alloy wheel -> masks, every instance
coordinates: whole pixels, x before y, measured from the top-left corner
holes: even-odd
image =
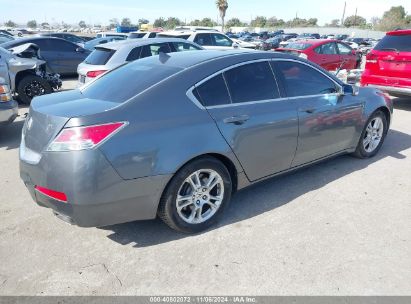
[[[378,116],[371,120],[367,126],[365,134],[364,133],[363,144],[364,150],[369,153],[371,153],[377,148],[381,141],[384,133],[384,125],[383,121],[380,116],[379,118]]]

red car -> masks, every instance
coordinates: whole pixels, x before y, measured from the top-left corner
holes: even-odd
[[[334,71],[341,67],[348,70],[355,69],[358,65],[360,59],[355,50],[354,50],[348,45],[340,41],[327,39],[311,39],[307,40],[301,40],[289,43],[286,48],[282,48],[276,49],[276,51],[290,53],[309,60],[321,66],[328,71]]]
[[[376,87],[394,95],[407,95],[411,96],[411,29],[407,30],[400,30],[386,33],[386,35],[374,48],[366,57],[366,64],[364,73],[362,74],[361,85],[364,86]]]

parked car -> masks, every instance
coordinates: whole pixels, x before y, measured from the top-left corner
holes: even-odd
[[[86,41],[82,38],[73,34],[67,33],[51,33],[45,32],[47,33],[43,33],[39,34],[39,36],[46,37],[54,37],[63,39],[71,42],[83,47],[85,42]]]
[[[86,49],[90,51],[93,51],[95,47],[102,44],[107,44],[105,43],[120,41],[125,40],[125,38],[121,37],[105,37],[101,38],[96,38],[92,40],[85,42],[84,47]]]
[[[342,41],[348,38],[349,36],[350,35],[342,34],[338,34],[340,35],[336,35],[336,40]]]
[[[0,33],[0,44],[14,40],[16,39],[12,36],[11,36],[4,34]]]
[[[194,42],[206,49],[223,50],[231,49],[235,48],[239,48],[239,45],[225,35],[217,31],[213,30],[197,30],[193,31],[189,30],[183,30],[181,31],[176,31],[162,32],[157,35],[158,38],[179,38],[184,39],[188,41]]]
[[[269,50],[274,50],[278,48],[279,48],[281,40],[281,39],[277,37],[278,38],[271,38],[264,41],[262,41],[257,45],[257,49],[262,50],[268,51]]]
[[[0,79],[3,84],[7,85],[9,89],[6,93],[8,93],[13,97],[18,98],[22,103],[29,104],[34,97],[51,93],[61,87],[62,83],[58,75],[49,73],[46,71],[45,62],[40,56],[38,47],[33,44],[26,44],[15,48],[12,52],[0,47]]]
[[[11,88],[10,89],[9,79],[3,76],[8,74],[8,68],[3,59],[4,58],[0,58],[0,127],[7,125],[13,122],[18,115],[18,106],[17,102],[12,99]]]
[[[51,208],[60,219],[84,227],[98,227],[131,221],[153,219],[158,215],[172,228],[188,233],[201,231],[213,225],[227,209],[232,193],[261,180],[345,153],[352,153],[361,159],[375,156],[383,144],[391,120],[392,101],[379,90],[355,87],[345,84],[316,65],[294,56],[272,52],[233,50],[173,53],[141,59],[118,68],[80,89],[37,98],[33,101],[23,129],[20,150],[20,175],[34,200],[41,206]]]
[[[7,31],[13,35],[21,37],[24,35],[28,35],[32,33],[25,29],[11,29]]]
[[[48,37],[30,37],[28,38],[23,38],[1,44],[0,46],[6,49],[11,49],[24,44],[31,43],[36,44],[40,49],[41,55],[47,63],[48,68],[53,72],[62,75],[71,75],[76,74],[78,64],[82,62],[91,52],[73,43],[60,38]]]
[[[411,95],[411,30],[399,30],[397,31],[388,32],[384,38],[367,54],[366,61],[365,70],[362,75],[361,82],[362,86],[373,87],[379,88],[392,94],[401,95]]]
[[[8,35],[9,36],[13,36],[13,34],[6,30],[0,30],[0,34]]]
[[[147,32],[139,31],[137,32],[131,32],[128,37],[128,39],[136,39],[141,38],[145,39],[150,38],[156,38],[158,32]]]
[[[79,76],[79,84],[81,85],[94,79],[99,76],[128,62],[164,53],[198,50],[203,50],[202,47],[194,43],[182,39],[172,38],[153,38],[151,39],[134,39],[121,41],[113,43],[108,43],[103,45],[97,46],[93,52],[78,66],[77,72]]]
[[[358,57],[356,52],[347,45],[342,42],[335,40],[330,40],[313,39],[309,40],[301,40],[288,44],[286,48],[279,48],[277,51],[296,55],[316,63],[325,69],[331,71],[341,68],[350,70],[356,68],[358,64]]]
[[[129,34],[127,33],[108,32],[101,32],[96,35],[96,38],[111,37],[121,37],[125,39],[127,39]]]

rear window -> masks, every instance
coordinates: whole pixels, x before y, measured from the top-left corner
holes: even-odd
[[[131,39],[142,38],[144,37],[146,33],[131,33],[128,38]]]
[[[157,34],[157,38],[178,38],[186,40],[191,36],[189,35],[171,35]]]
[[[126,101],[135,96],[146,89],[172,75],[182,70],[182,68],[172,67],[148,62],[144,59],[142,59],[125,65],[103,76],[82,89],[82,92],[85,97],[92,99],[97,99],[121,103]]]
[[[295,43],[291,43],[287,45],[287,48],[291,49],[302,50],[309,49],[307,48],[311,47],[311,44],[303,43],[293,42]]]
[[[85,60],[84,62],[91,65],[105,65],[115,52],[115,50],[113,50],[102,48],[96,48]]]
[[[374,48],[374,49],[379,51],[390,50],[396,50],[402,52],[411,52],[411,35],[386,35]]]

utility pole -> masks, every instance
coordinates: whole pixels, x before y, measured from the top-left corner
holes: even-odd
[[[344,2],[344,6],[343,13],[341,21],[341,26],[344,26],[344,22],[346,9],[346,2]]]
[[[354,22],[354,26],[358,25],[357,24],[357,9],[359,8],[356,8],[355,13]]]

